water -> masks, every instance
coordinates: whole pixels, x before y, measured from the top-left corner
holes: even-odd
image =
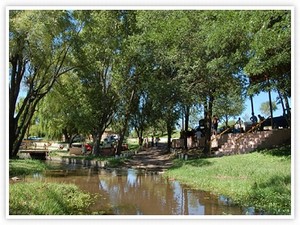
[[[25,178],[26,182],[37,180],[49,182],[68,183],[75,184],[83,190],[98,195],[95,204],[90,206],[90,212],[101,211],[111,215],[235,215],[254,214],[253,210],[248,210],[232,204],[230,200],[223,196],[215,196],[210,193],[191,189],[177,181],[168,179],[156,172],[148,172],[131,169],[110,169],[112,170],[103,169],[85,168],[79,165],[70,164],[66,165],[57,164],[56,170],[49,170],[42,174],[38,173]]]

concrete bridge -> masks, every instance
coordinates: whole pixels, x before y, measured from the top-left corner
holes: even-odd
[[[45,149],[27,149],[25,150],[20,150],[19,153],[25,153],[29,154],[32,159],[35,159],[46,160],[49,153],[49,150]]]
[[[28,154],[29,154],[32,159],[37,159],[46,160],[47,157],[49,153],[49,151],[48,147],[50,146],[49,143],[45,142],[36,141],[28,140],[24,140],[20,148],[19,153]]]

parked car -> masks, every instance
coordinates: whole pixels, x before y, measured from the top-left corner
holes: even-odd
[[[92,151],[93,147],[91,144],[87,143],[86,142],[85,147],[87,151]]]
[[[274,128],[288,128],[289,126],[288,118],[284,116],[280,116],[276,117],[273,117],[273,124]],[[262,124],[262,127],[266,127],[271,126],[271,118],[267,118]]]
[[[80,155],[85,153],[89,153],[88,154],[92,152],[93,146],[90,144],[89,143],[75,142],[76,143],[72,143],[70,148],[69,149],[69,153],[71,154]],[[84,146],[86,148],[83,148],[83,144]],[[85,151],[87,152],[84,152]]]
[[[31,136],[27,138],[27,140],[38,141],[42,140],[43,138],[36,136]]]

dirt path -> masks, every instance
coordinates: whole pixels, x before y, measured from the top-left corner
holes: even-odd
[[[165,147],[165,146],[161,144],[157,147],[152,147],[145,149],[141,151],[137,154],[133,155],[131,159],[126,160],[125,165],[125,166],[129,168],[148,169],[159,170],[166,169],[172,166],[172,159],[173,155],[169,153],[166,152]]]

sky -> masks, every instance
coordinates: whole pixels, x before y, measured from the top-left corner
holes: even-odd
[[[262,92],[258,95],[255,95],[253,98],[253,102],[254,112],[256,116],[259,114],[263,115],[263,114],[260,110],[261,104],[264,102],[268,102],[269,100],[269,96],[267,92]],[[250,98],[247,98],[247,100],[245,104],[245,109],[241,117],[245,122],[247,117],[250,122],[251,113],[252,113],[251,107],[251,103]],[[273,112],[273,117],[280,116],[284,115],[283,114],[282,108],[281,105],[277,105],[277,110]],[[278,94],[274,92],[271,92],[271,97],[272,101],[276,101],[276,99],[278,96]],[[289,103],[291,104],[290,100]]]

